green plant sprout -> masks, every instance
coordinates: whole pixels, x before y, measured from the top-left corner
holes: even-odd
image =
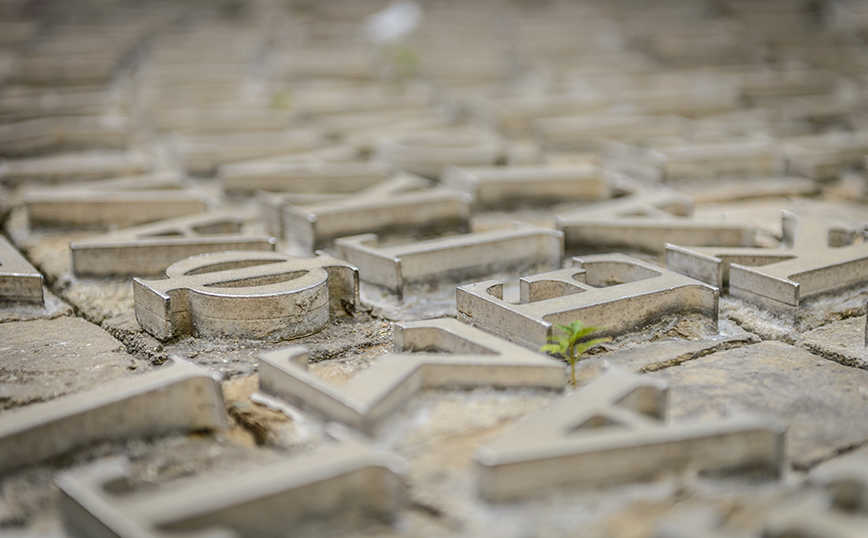
[[[566,334],[566,336],[559,335],[551,336],[547,339],[552,343],[540,347],[540,351],[559,355],[566,359],[571,368],[571,379],[573,387],[577,387],[575,371],[575,364],[584,352],[596,345],[610,341],[611,337],[598,338],[579,342],[580,339],[605,328],[600,326],[586,326],[578,320],[568,325],[555,324],[554,326]]]
[[[399,45],[392,48],[391,53],[391,58],[397,82],[401,87],[416,77],[419,67],[419,57],[416,51],[412,47],[404,45]]]
[[[292,107],[292,94],[290,90],[282,89],[276,92],[272,97],[272,99],[269,105],[271,109],[284,110],[290,110]]]

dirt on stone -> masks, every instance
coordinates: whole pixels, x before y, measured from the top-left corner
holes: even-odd
[[[97,326],[79,318],[61,317],[56,319],[0,323],[0,354],[3,358],[0,368],[0,405],[4,410],[32,403],[51,400],[60,396],[89,389],[148,370],[150,365],[129,354],[122,344]]]

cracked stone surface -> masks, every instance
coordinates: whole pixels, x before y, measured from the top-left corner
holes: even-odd
[[[805,469],[844,450],[863,443],[868,439],[868,428],[863,419],[865,406],[868,401],[868,372],[843,366],[802,349],[779,342],[768,341],[716,353],[683,363],[676,368],[662,370],[654,374],[670,383],[673,418],[685,420],[706,418],[740,410],[774,417],[788,426],[787,442],[789,458],[795,468]]]
[[[148,367],[129,353],[127,349],[117,340],[97,326],[79,318],[61,317],[56,319],[0,323],[0,354],[3,358],[1,367],[3,372],[0,384],[0,399],[5,409],[52,399],[62,395],[89,389],[130,375],[131,371]]]
[[[800,335],[798,345],[814,353],[844,365],[868,370],[868,348],[865,343],[866,319],[861,316],[836,321]]]
[[[396,323],[456,315],[455,282],[407,285],[403,298],[363,281],[360,286],[361,307],[309,336],[284,342],[184,337],[161,342],[138,326],[130,278],[80,278],[73,275],[69,243],[110,230],[109,224],[87,228],[30,226],[24,200],[29,189],[57,192],[101,176],[131,186],[150,174],[208,202],[208,209],[252,211],[259,216],[248,230],[259,235],[275,224],[251,193],[224,192],[221,162],[274,179],[293,166],[378,161],[383,142],[442,130],[461,141],[481,134],[497,142],[496,166],[603,166],[614,197],[664,185],[693,198],[692,218],[746,223],[756,229],[755,247],[782,249],[781,210],[821,218],[852,230],[855,243],[868,241],[868,177],[866,170],[868,8],[858,2],[714,2],[714,9],[690,0],[650,3],[417,0],[422,18],[389,39],[372,39],[370,16],[390,5],[386,0],[165,2],[62,2],[20,0],[0,3],[0,230],[44,277],[45,307],[0,303],[0,420],[15,410],[161,368],[173,355],[205,367],[221,381],[229,429],[98,444],[0,476],[0,536],[72,538],[61,523],[55,479],[62,473],[123,456],[130,461],[128,491],[155,491],[320,451],[342,435],[357,435],[259,391],[258,354],[289,345],[309,348],[311,374],[339,386],[395,350]],[[406,460],[401,496],[407,501],[390,522],[371,523],[347,514],[292,530],[293,536],[400,537],[406,536],[654,538],[661,526],[697,521],[713,523],[722,535],[758,538],[769,515],[812,494],[806,473],[868,449],[868,351],[865,341],[868,282],[806,303],[795,326],[743,300],[720,294],[718,327],[698,316],[665,317],[588,351],[577,364],[578,389],[566,385],[563,392],[525,389],[424,390],[404,404],[367,443]],[[569,488],[510,503],[487,503],[479,496],[474,455],[480,446],[588,384],[608,368],[622,368],[667,381],[672,422],[689,423],[739,411],[768,416],[789,427],[783,476],[666,474],[653,481],[593,489]],[[581,211],[595,202],[568,195],[561,201],[474,209],[468,231],[479,232],[509,227],[516,221],[556,229],[555,215]],[[765,161],[732,162],[713,148],[769,147],[781,174],[769,178],[731,174],[736,169],[766,170]],[[381,237],[384,246],[444,237],[463,231],[411,231],[399,225]],[[56,158],[78,151],[129,157],[73,170],[56,165]],[[397,164],[432,173],[430,162],[462,162],[465,155],[444,152]],[[497,273],[506,301],[519,302],[519,274]],[[309,180],[297,203],[346,195],[347,191],[311,194],[317,180]],[[660,251],[626,250],[622,253],[665,268]],[[290,237],[277,237],[277,251],[306,256]],[[606,253],[610,250],[569,246],[564,257]],[[654,160],[665,154],[680,156],[677,163]]]

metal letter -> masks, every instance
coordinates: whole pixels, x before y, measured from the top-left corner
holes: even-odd
[[[750,246],[754,245],[755,231],[753,226],[743,223],[720,220],[698,220],[690,216],[693,212],[693,199],[670,189],[663,187],[639,192],[620,199],[601,203],[556,216],[557,228],[563,231],[567,248],[578,246],[613,247],[629,247],[662,254],[667,243],[714,246]]]
[[[395,347],[398,352],[433,349],[448,351],[451,355],[411,354],[389,355],[380,359],[371,367],[357,375],[346,385],[336,388],[307,372],[308,354],[304,347],[292,347],[260,355],[260,376],[262,389],[367,433],[372,433],[386,417],[424,388],[496,386],[503,387],[540,387],[559,390],[564,387],[565,371],[560,362],[501,340],[450,318],[396,324],[395,329]]]
[[[622,254],[606,254],[573,259],[574,267],[520,279],[520,304],[513,304],[502,300],[502,282],[490,280],[457,287],[457,301],[458,319],[501,337],[534,349],[544,345],[552,334],[553,324],[569,324],[580,318],[585,324],[605,326],[607,335],[620,335],[666,316],[699,313],[708,317],[716,324],[718,316],[718,293],[715,287]]]
[[[392,176],[395,170],[386,164],[373,162],[361,163],[317,163],[245,163],[221,166],[219,170],[219,175],[225,192],[229,194],[248,194],[260,190],[274,192],[312,193],[353,193]]]
[[[783,141],[788,154],[790,166],[790,172],[795,175],[805,176],[816,180],[825,181],[837,179],[846,167],[861,165],[868,150],[868,132],[864,131],[854,132],[833,132],[824,134],[790,138]]]
[[[163,271],[173,263],[193,255],[231,250],[275,250],[275,240],[268,236],[244,236],[239,234],[244,223],[253,219],[255,215],[229,211],[217,211],[165,220],[95,236],[71,243],[73,270],[77,276],[155,275]]]
[[[764,142],[729,142],[708,144],[688,144],[650,149],[614,143],[607,144],[607,151],[602,163],[604,168],[628,175],[635,170],[646,170],[642,177],[667,182],[685,180],[706,180],[726,176],[770,177],[783,174],[786,162],[785,155],[782,146]]]
[[[3,413],[0,421],[0,472],[36,463],[103,440],[121,440],[133,437],[160,435],[178,431],[189,431],[207,429],[224,429],[228,427],[220,384],[208,370],[175,358],[174,363],[154,371],[100,387],[90,391],[62,397],[49,402],[35,404]]]
[[[142,154],[99,151],[71,153],[34,158],[4,160],[0,165],[0,178],[6,185],[15,186],[28,182],[40,182],[63,183],[86,180],[95,180],[112,177],[119,177],[146,173],[152,166],[153,162]]]
[[[221,477],[201,479],[189,484],[163,487],[156,491],[145,491],[126,495],[112,492],[108,486],[124,480],[127,475],[125,460],[113,460],[61,475],[55,480],[61,492],[60,506],[66,529],[75,537],[140,538],[196,537],[201,538],[251,538],[284,536],[300,522],[314,518],[322,519],[351,510],[388,521],[402,504],[401,477],[404,462],[394,455],[382,454],[356,442],[344,441],[321,452],[294,457],[288,460]]]
[[[64,185],[60,190],[40,187],[29,189],[23,198],[31,225],[66,226],[128,226],[201,212],[206,209],[206,197],[201,193],[182,190],[181,177],[173,173],[162,173]]]
[[[596,145],[603,140],[635,140],[643,138],[669,136],[682,136],[690,130],[690,120],[677,116],[635,116],[631,115],[615,116],[569,116],[561,114],[557,117],[538,118],[533,123],[533,129],[537,139],[548,148],[571,147],[586,145]]]
[[[667,385],[661,380],[613,369],[584,388],[508,431],[505,435],[481,448],[475,457],[480,475],[480,487],[483,497],[492,501],[509,500],[538,493],[550,488],[572,485],[595,486],[601,484],[647,479],[663,471],[675,471],[687,468],[698,470],[729,470],[763,468],[779,474],[784,462],[784,428],[773,421],[743,416],[726,418],[715,422],[684,425],[666,424]]]
[[[280,208],[282,234],[290,240],[309,250],[320,248],[336,238],[363,233],[378,233],[399,230],[405,232],[411,230],[453,229],[465,230],[469,229],[470,205],[471,197],[467,194],[441,187],[429,188],[430,183],[420,177],[408,174],[400,174],[390,179],[367,188],[353,195],[316,203],[288,203],[274,196],[265,202],[268,206]]]
[[[24,200],[31,225],[38,226],[92,226],[103,225],[130,226],[158,220],[203,212],[207,206],[205,197],[199,193],[187,191],[104,192],[88,190],[60,192],[33,192],[26,194]]]
[[[560,268],[563,251],[563,234],[550,229],[517,222],[513,229],[501,229],[417,242],[398,246],[377,246],[379,238],[373,233],[337,239],[335,245],[341,258],[359,268],[361,280],[382,286],[402,297],[405,282],[466,280],[485,276],[497,271],[546,270]]]
[[[187,172],[193,174],[212,174],[221,164],[283,154],[306,151],[323,145],[323,138],[317,133],[312,131],[296,130],[277,133],[262,132],[199,136],[178,137],[175,142],[175,153]]]
[[[494,165],[503,152],[503,142],[496,138],[487,135],[444,131],[418,131],[394,136],[381,141],[377,153],[381,160],[397,168],[432,179],[438,178],[443,167],[447,165],[470,166]]]
[[[96,116],[92,117],[47,117],[0,125],[0,154],[6,156],[19,155],[38,151],[105,147],[121,149],[127,146],[131,123],[129,118],[118,116]]]
[[[443,170],[441,179],[443,184],[472,195],[476,206],[480,208],[502,208],[531,203],[542,204],[581,200],[600,200],[612,197],[609,174],[600,168],[592,165],[553,166],[537,165],[517,166],[467,167],[448,166]]]
[[[227,337],[278,340],[296,338],[317,332],[328,324],[330,311],[336,313],[346,309],[354,310],[359,303],[358,271],[348,263],[323,254],[313,258],[295,258],[279,252],[228,251],[191,257],[173,264],[165,270],[168,278],[163,280],[133,279],[136,318],[146,331],[161,340],[187,334],[199,337]]]
[[[732,249],[710,248],[685,248],[667,244],[667,266],[671,269],[723,289],[728,286],[730,293],[777,313],[787,315],[794,323],[798,318],[799,307],[806,300],[845,289],[868,281],[868,243],[847,246],[855,235],[853,230],[845,230],[818,219],[797,216],[785,211],[783,215],[784,243],[792,247],[786,250],[754,248]]]
[[[43,276],[0,234],[0,300],[9,301],[18,301],[43,304]]]

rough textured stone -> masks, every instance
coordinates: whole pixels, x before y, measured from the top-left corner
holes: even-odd
[[[277,131],[315,130],[329,140],[319,149],[229,165],[249,170],[336,162],[367,165],[382,140],[431,129],[481,127],[503,143],[497,169],[538,157],[547,165],[600,165],[612,140],[673,155],[691,147],[756,143],[784,146],[798,137],[866,131],[865,52],[868,6],[863,2],[716,2],[712,11],[702,2],[502,2],[420,1],[422,24],[407,40],[372,51],[361,36],[369,18],[385,1],[277,2],[0,2],[0,79],[0,124],[5,128],[80,116],[123,117],[125,134],[106,142],[125,144],[124,155],[142,155],[156,174],[181,178],[184,166],[173,154],[183,136],[215,135],[231,143],[244,133],[266,142]],[[232,429],[223,433],[100,444],[53,463],[0,477],[0,536],[63,538],[53,478],[58,471],[120,455],[132,460],[132,489],[221,475],[249,464],[286,459],[330,441],[326,425],[300,410],[269,404],[257,396],[257,354],[296,343],[311,348],[310,372],[339,385],[393,350],[393,322],[455,315],[455,285],[409,285],[403,301],[362,283],[362,302],[373,309],[330,322],[322,331],[301,339],[264,345],[246,340],[183,338],[162,343],[142,331],[134,317],[128,278],[74,278],[68,242],[92,235],[94,231],[29,227],[23,199],[32,182],[0,179],[0,216],[5,234],[45,278],[46,310],[0,306],[0,396],[1,409],[97,385],[159,364],[174,353],[221,374]],[[522,503],[494,504],[480,501],[471,462],[476,446],[559,399],[553,394],[529,391],[425,391],[388,421],[375,443],[408,459],[408,504],[393,523],[336,532],[329,520],[303,536],[389,537],[440,536],[655,538],[659,525],[698,516],[711,523],[693,533],[757,538],[775,508],[795,505],[807,489],[800,468],[779,479],[691,476],[600,489],[565,489]],[[853,353],[864,330],[868,286],[807,305],[798,326],[789,326],[742,301],[725,296],[720,300],[720,331],[697,318],[659,320],[591,350],[579,364],[579,377],[586,383],[608,363],[670,380],[675,421],[688,421],[737,407],[771,415],[791,425],[789,447],[798,468],[839,460],[850,447],[865,452],[865,358]],[[758,229],[757,247],[780,247],[782,208],[865,230],[868,197],[863,148],[828,146],[810,162],[823,181],[775,177],[719,177],[699,184],[691,177],[746,168],[738,159],[717,159],[670,187],[696,200],[696,219],[747,222]],[[565,192],[547,205],[474,212],[469,223],[474,233],[504,227],[517,220],[553,228],[555,215],[583,210],[582,192]],[[251,192],[227,193],[215,177],[182,178],[175,187],[205,193],[217,208],[252,207]],[[637,161],[611,184],[616,197],[650,186],[638,178],[671,165]],[[19,130],[11,136],[36,150],[98,140],[83,132],[65,141],[44,133],[27,142]],[[229,144],[222,153],[198,152],[204,165],[245,157]],[[80,180],[95,173],[91,166],[65,165],[49,174]],[[518,302],[518,274],[504,274],[506,301]],[[392,229],[388,241],[432,239],[432,235]],[[609,254],[610,250],[575,245],[569,255]],[[556,142],[547,127],[560,123],[574,131]],[[621,252],[663,266],[660,256],[627,250]],[[279,240],[277,250],[304,255],[300,248]],[[21,354],[7,359],[10,334]],[[317,181],[304,190],[337,191]],[[62,184],[39,181],[46,190],[57,191]]]
[[[739,330],[736,334],[701,340],[664,339],[637,345],[624,350],[591,356],[577,363],[576,374],[578,384],[584,385],[603,373],[607,367],[614,366],[642,373],[654,372],[679,365],[716,352],[758,342],[759,338],[750,333]]]
[[[737,410],[767,415],[790,427],[787,433],[787,452],[793,466],[798,469],[807,468],[819,461],[833,456],[839,451],[868,441],[868,424],[864,419],[868,406],[868,372],[843,366],[813,354],[803,349],[778,342],[764,342],[712,354],[654,374],[670,382],[671,414],[674,420],[702,419]]]
[[[3,359],[0,369],[0,404],[6,409],[36,402],[50,400],[61,395],[95,387],[107,382],[125,377],[133,370],[146,366],[127,353],[123,345],[102,329],[82,319],[66,317],[52,320],[0,323],[0,355]]]
[[[226,378],[241,375],[250,375],[256,370],[258,353],[289,345],[301,345],[309,348],[312,362],[335,360],[367,365],[372,359],[392,350],[392,326],[372,318],[364,313],[357,313],[354,318],[342,318],[331,321],[322,331],[306,337],[283,342],[265,342],[257,340],[203,339],[190,337],[163,344],[158,356],[176,355],[217,372]],[[144,346],[153,340],[143,339]]]
[[[840,363],[844,365],[868,370],[868,348],[865,341],[866,323],[865,315],[832,323],[802,334],[797,341],[798,345],[816,354]]]

